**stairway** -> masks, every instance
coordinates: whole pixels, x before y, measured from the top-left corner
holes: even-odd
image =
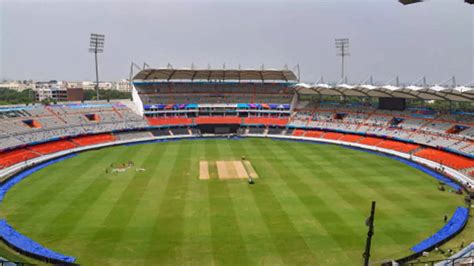
[[[67,124],[67,121],[60,116],[48,107],[45,108],[45,109],[52,114],[57,118],[63,122],[63,123]]]
[[[113,111],[116,113],[117,113],[118,116],[122,119],[123,119],[123,115],[114,107],[112,107]]]
[[[411,154],[416,154],[417,152],[422,150],[426,148],[422,146],[419,147],[415,149],[408,153]]]

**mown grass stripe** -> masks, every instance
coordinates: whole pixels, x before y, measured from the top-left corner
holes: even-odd
[[[242,233],[238,223],[233,203],[229,193],[228,182],[231,180],[209,180],[208,184],[208,196],[210,212],[210,220],[212,241],[214,262],[219,265],[247,265],[249,261],[244,241],[242,237]],[[228,154],[221,154],[219,149],[218,140],[212,140],[209,144],[208,154],[213,153],[216,158],[227,158]]]
[[[152,177],[151,175],[147,175],[146,172],[136,172],[136,171],[123,176],[118,175],[111,178],[125,178],[129,179],[126,188],[122,190],[120,196],[111,209],[100,228],[96,233],[93,239],[93,243],[102,243],[102,240],[107,239],[107,245],[101,244],[96,245],[95,252],[102,254],[109,254],[112,256],[126,258],[130,249],[121,249],[116,252],[117,247],[123,246],[121,242],[125,231],[134,213],[138,203],[143,195],[144,191],[148,185]],[[127,156],[135,165],[135,167],[142,168],[148,163],[156,159],[152,156],[150,156],[153,151],[152,147],[144,145],[138,154]],[[136,169],[132,169],[128,171],[133,171]]]
[[[300,201],[308,210],[314,218],[318,220],[325,230],[343,251],[344,252],[349,248],[355,247],[361,245],[361,240],[352,236],[358,236],[349,223],[334,210],[334,206],[327,203],[315,192],[302,181],[298,175],[292,175],[291,177],[281,178],[286,184],[298,197]],[[276,156],[273,149],[269,148],[270,143],[265,143],[258,148],[260,152],[268,154],[273,158],[273,163],[276,172],[284,172],[288,170],[280,156]]]
[[[327,188],[337,193],[339,197],[343,199],[346,203],[350,205],[353,210],[358,210],[358,216],[359,221],[364,221],[368,214],[368,207],[370,206],[371,200],[361,195],[367,195],[367,190],[358,191],[358,188],[351,187],[344,182],[343,183],[337,175],[338,171],[344,174],[347,174],[336,167],[332,168],[332,173],[329,173],[324,167],[320,167],[315,161],[309,159],[309,158],[305,153],[301,152],[301,148],[305,149],[309,149],[309,147],[296,147],[292,146],[286,148],[290,150],[294,159],[302,165],[311,166],[306,168],[315,176],[322,177],[318,179],[325,183]],[[398,244],[402,244],[400,239],[395,236],[386,233],[382,230],[377,234],[377,238],[382,238],[385,244],[386,241]],[[391,216],[387,212],[380,208],[380,201],[379,203],[379,207],[377,211],[378,223],[380,223],[380,218]],[[409,230],[404,232],[409,234]],[[403,230],[401,230],[402,234]]]
[[[93,168],[88,168],[77,176],[75,175],[76,171],[73,169],[58,176],[58,178],[51,183],[46,183],[41,187],[39,186],[34,189],[42,191],[29,200],[27,204],[33,207],[28,213],[19,213],[13,218],[19,222],[14,225],[20,228],[26,228],[34,233],[41,231],[41,226],[47,225],[49,223],[40,223],[36,222],[39,221],[50,218],[51,214],[58,210],[59,205],[66,205],[63,197],[70,197],[72,192],[77,190],[76,184],[83,182],[88,179],[93,180],[89,177],[94,174]],[[93,165],[93,161],[97,162],[97,157],[93,156],[90,157],[86,156],[84,159],[84,164]],[[57,163],[58,166],[68,167],[67,163],[68,161]],[[111,158],[101,158],[98,162],[101,163]],[[58,200],[59,197],[63,200]],[[49,218],[45,218],[46,215]]]
[[[393,188],[387,187],[381,179],[385,175],[375,167],[363,169],[359,167],[350,167],[356,163],[360,164],[360,162],[345,161],[341,163],[341,169],[347,173],[349,173],[353,176],[358,176],[357,180],[373,190],[378,192],[381,197],[389,201],[398,202],[400,207],[406,209],[404,210],[416,217],[430,215],[431,211],[427,209],[416,206],[416,202],[408,205],[402,203],[412,202],[412,200],[408,198],[404,195]],[[374,171],[380,174],[374,175],[369,175],[366,173],[371,171]],[[406,189],[409,190],[408,186]]]
[[[236,210],[237,218],[247,250],[249,258],[252,264],[257,264],[280,265],[284,264],[284,259],[278,250],[273,240],[272,234],[264,220],[252,194],[252,190],[256,187],[248,184],[246,179],[229,183],[229,192]],[[235,141],[227,141],[225,144],[226,150],[229,150],[234,158],[239,158],[248,154],[243,145]]]
[[[249,154],[249,160],[254,163],[262,178],[258,179],[252,190],[252,195],[268,228],[272,235],[273,242],[285,264],[308,265],[315,265],[323,262],[316,249],[312,249],[308,243],[312,243],[311,238],[320,237],[316,242],[322,241],[324,237],[314,220],[305,207],[299,200],[294,201],[298,196],[285,183],[282,179],[292,177],[291,169],[280,170],[274,169],[274,162],[275,158],[272,154],[262,151],[262,140],[253,140],[242,146],[248,151],[252,151],[255,153]],[[292,210],[304,208],[296,217]],[[279,155],[285,157],[284,153]],[[286,205],[284,208],[282,204]]]
[[[199,161],[203,160],[207,160],[205,146],[205,142],[201,142],[191,141],[189,145],[193,145],[193,151],[190,157],[190,177],[188,185],[189,187],[185,200],[186,202],[184,210],[184,234],[181,255],[182,253],[180,264],[208,265],[214,265],[212,250],[211,229],[209,221],[210,213],[210,209],[209,205],[207,180],[198,180],[199,170]]]
[[[101,174],[103,173],[95,173],[93,181],[88,185],[84,186],[84,189],[74,197],[72,201],[67,204],[67,208],[62,209],[55,217],[51,214],[51,221],[39,234],[45,236],[55,231],[61,232],[61,234],[55,235],[50,235],[49,237],[51,241],[60,241],[63,239],[67,238],[69,233],[72,232],[87,211],[100,197],[113,181],[107,176]],[[119,157],[118,153],[116,156]]]
[[[119,247],[122,257],[121,262],[124,264],[145,264],[153,258],[146,258],[150,247],[155,245],[160,242],[160,239],[155,239],[151,233],[155,226],[158,215],[160,211],[160,203],[164,196],[164,191],[170,181],[171,171],[178,155],[178,145],[175,143],[163,143],[160,145],[152,145],[154,152],[153,160],[145,165],[146,170],[145,173],[153,177],[150,180],[147,187],[143,189],[143,193],[138,203],[134,213],[132,214],[124,237],[122,243]],[[130,256],[125,259],[126,255]]]
[[[188,142],[180,141],[177,159],[174,163],[170,178],[172,182],[168,182],[164,192],[164,196],[160,204],[160,211],[155,222],[155,225],[151,233],[152,237],[155,241],[149,247],[146,256],[146,264],[151,264],[155,263],[164,264],[174,264],[179,261],[181,254],[181,247],[183,238],[184,226],[184,213],[185,203],[184,199],[186,195],[189,176],[186,172],[190,159],[189,155],[193,147]]]
[[[12,187],[4,199],[10,201],[9,196],[11,195],[15,195],[14,200],[11,202],[18,203],[26,204],[29,206],[34,206],[38,199],[42,199],[46,197],[49,200],[47,196],[51,195],[51,190],[53,189],[56,182],[64,182],[64,176],[60,175],[51,175],[49,171],[58,171],[62,169],[62,166],[71,164],[71,161],[66,160],[62,162],[51,165],[46,168],[36,172],[21,181],[21,184],[37,188],[29,193],[16,193],[17,186]],[[96,159],[90,158],[90,162]]]
[[[97,264],[104,263],[104,260],[100,256],[96,249],[90,249],[91,246],[103,245],[107,245],[107,241],[98,242],[96,238],[98,233],[102,228],[107,226],[104,222],[120,197],[121,193],[125,190],[129,183],[131,178],[131,172],[127,172],[116,174],[106,174],[104,169],[114,163],[121,163],[129,161],[146,148],[143,146],[137,149],[130,146],[125,146],[118,150],[121,150],[108,158],[112,159],[100,167],[94,167],[97,175],[93,176],[93,180],[103,178],[111,181],[107,187],[101,191],[100,195],[95,199],[94,204],[90,204],[87,208],[82,210],[82,215],[68,233],[68,237],[61,241],[61,245],[67,249],[74,249],[79,259],[79,263],[90,260],[94,257]],[[104,154],[108,151],[104,150]]]

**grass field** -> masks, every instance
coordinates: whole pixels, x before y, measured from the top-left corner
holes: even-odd
[[[371,201],[377,200],[376,219],[372,258],[374,262],[409,254],[409,248],[430,235],[443,226],[443,216],[452,214],[457,206],[462,205],[462,196],[437,190],[437,180],[423,173],[392,159],[346,148],[330,145],[260,139],[227,140],[210,139],[206,140],[186,140],[162,143],[115,147],[83,153],[37,172],[14,187],[7,195],[1,207],[1,216],[19,231],[53,250],[78,258],[78,263],[89,265],[139,264],[144,265],[168,264],[219,265],[255,264],[330,265],[361,265],[366,232],[365,220],[368,215]],[[244,155],[252,164],[259,176],[255,185],[249,186],[245,180],[199,180],[199,161],[238,160]],[[133,169],[117,174],[106,174],[105,170],[110,164],[133,161],[136,168],[142,167],[147,170],[139,173]]]

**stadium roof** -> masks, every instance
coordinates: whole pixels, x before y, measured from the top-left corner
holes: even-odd
[[[462,86],[451,88],[442,87],[437,85],[430,87],[420,87],[416,86],[400,87],[389,85],[382,86],[366,85],[351,85],[345,84],[337,85],[319,84],[311,85],[300,83],[295,86],[296,91],[301,94],[312,94],[325,95],[348,96],[371,97],[388,97],[412,99],[433,100],[462,101],[467,101],[474,102],[474,88]]]
[[[174,69],[165,68],[161,69],[145,69],[136,74],[133,79],[138,80],[175,81],[179,80],[200,81],[209,81],[213,80],[226,81],[276,81],[297,82],[297,77],[292,71],[288,70],[232,70],[214,69],[216,70],[202,70],[180,69]]]

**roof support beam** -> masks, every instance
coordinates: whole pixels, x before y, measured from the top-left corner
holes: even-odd
[[[172,78],[176,71],[177,70],[173,70],[169,75],[167,81],[169,82]]]

